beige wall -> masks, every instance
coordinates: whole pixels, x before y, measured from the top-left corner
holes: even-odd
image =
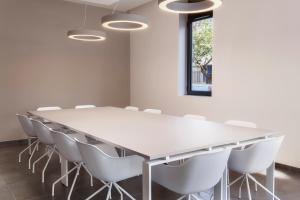
[[[166,113],[181,115],[185,113],[198,113],[206,116],[211,120],[222,122],[228,119],[236,119],[256,122],[259,127],[281,131],[287,136],[277,161],[294,166],[300,167],[300,147],[299,143],[300,139],[300,77],[300,47],[299,43],[300,27],[300,14],[298,10],[300,3],[296,0],[288,0],[284,2],[277,0],[254,0],[250,1],[244,0],[226,0],[221,8],[215,11],[215,28],[213,82],[213,97],[203,97],[181,96],[179,90],[182,85],[178,84],[184,76],[184,66],[180,58],[184,49],[179,44],[179,16],[172,14],[166,13],[158,9],[156,1],[136,9],[135,12],[148,16],[151,23],[150,28],[146,31],[131,34],[131,104],[144,108],[149,107],[161,108]]]
[[[129,34],[112,32],[107,32],[107,41],[100,43],[86,43],[67,39],[66,34],[67,29],[77,28],[81,25],[83,13],[83,6],[59,0],[0,0],[0,141],[19,139],[24,137],[14,114],[34,109],[40,106],[58,105],[64,107],[72,107],[77,104],[94,104],[99,106],[103,105],[126,106],[129,102]],[[99,23],[101,16],[110,12],[104,9],[88,7],[87,27],[100,29]]]

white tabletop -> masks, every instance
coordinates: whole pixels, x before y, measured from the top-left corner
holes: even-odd
[[[54,111],[31,111],[30,113],[50,121],[64,125],[72,129],[97,138],[102,141],[108,143],[134,151],[150,159],[155,159],[199,150],[215,146],[239,142],[276,134],[272,131],[257,129],[237,127],[206,121],[202,121],[167,115],[159,115],[126,110],[121,108],[107,107],[97,107],[99,108],[75,109],[66,109]]]

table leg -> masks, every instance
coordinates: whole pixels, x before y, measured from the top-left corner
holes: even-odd
[[[218,184],[214,187],[214,200],[227,200],[228,195],[227,192],[227,179],[228,177],[227,172],[228,174],[227,168],[226,168],[223,173],[223,175],[221,179]]]
[[[228,167],[226,167],[226,179],[227,177],[225,184],[226,182],[225,187],[224,185],[227,195],[227,200],[230,200],[231,198],[231,192],[229,187],[226,187],[229,185],[230,181],[230,175]]]
[[[32,145],[30,144],[32,143],[31,138],[28,138],[28,146]],[[29,155],[33,154],[32,153],[32,151],[31,147],[29,147]]]
[[[143,164],[143,200],[151,200],[152,198],[151,191],[152,193],[151,184],[151,167],[147,161],[144,161]]]
[[[61,175],[63,175],[67,173],[68,171],[68,161],[64,158],[61,156]],[[68,175],[63,179],[61,180],[62,184],[66,186],[67,188],[68,186]]]
[[[268,169],[267,168],[266,184],[267,189],[274,194],[275,190],[275,163],[274,161]],[[272,195],[268,194],[267,195],[267,200],[274,200],[274,197]]]
[[[121,150],[121,157],[125,157],[126,155],[126,150],[122,149]]]

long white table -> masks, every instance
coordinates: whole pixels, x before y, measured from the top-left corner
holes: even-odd
[[[97,107],[99,108],[77,109],[68,109],[53,111],[30,111],[29,113],[55,123],[63,125],[71,129],[96,138],[101,141],[115,146],[133,151],[142,156],[146,159],[143,166],[143,200],[151,200],[151,167],[159,164],[191,157],[211,148],[225,145],[233,147],[239,146],[243,143],[254,143],[258,141],[277,134],[276,132],[266,130],[237,127],[206,121],[202,121],[167,115],[158,115],[141,112],[136,112],[114,107]],[[226,188],[227,176],[225,171],[223,178],[215,188],[215,199],[227,199],[228,194]],[[274,192],[274,163],[267,171],[267,187]],[[66,173],[67,163],[65,160],[62,165],[62,174]],[[67,185],[67,179],[63,182]],[[267,199],[272,199],[272,196]]]

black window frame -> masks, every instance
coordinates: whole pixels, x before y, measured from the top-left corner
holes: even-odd
[[[193,91],[192,88],[192,23],[196,21],[207,19],[209,18],[213,18],[213,11],[211,11],[207,12],[198,14],[192,14],[188,15],[187,22],[187,66],[187,95],[204,96],[212,96],[212,91]]]

